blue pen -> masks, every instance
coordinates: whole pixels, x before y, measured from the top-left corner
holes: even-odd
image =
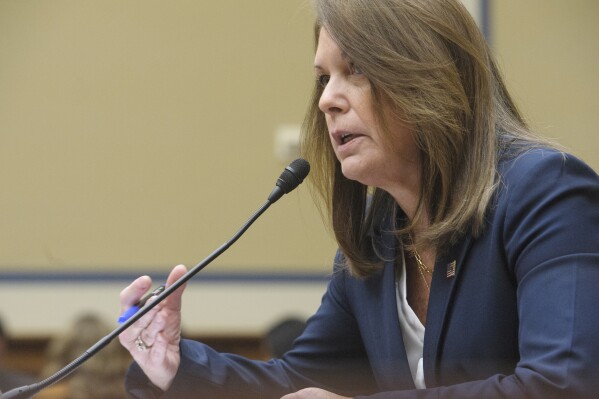
[[[162,284],[154,290],[145,296],[138,302],[125,311],[118,319],[118,323],[122,324],[125,322],[136,313],[138,312],[140,308],[144,306],[147,301],[152,297],[158,295],[165,290],[165,284]]]

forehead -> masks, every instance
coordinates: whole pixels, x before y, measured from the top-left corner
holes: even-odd
[[[341,51],[335,42],[324,28],[321,28],[320,30],[317,49],[316,51],[314,64],[316,68],[324,66],[326,63],[336,59],[345,60],[346,58],[345,54],[341,52]]]

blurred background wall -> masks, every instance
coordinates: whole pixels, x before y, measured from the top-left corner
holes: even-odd
[[[311,86],[311,12],[302,1],[174,1],[4,0],[0,2],[0,178],[4,189],[0,211],[0,266],[7,268],[82,270],[163,270],[177,263],[193,264],[227,239],[265,199],[286,163],[274,158],[274,136],[280,125],[300,125]],[[321,268],[330,258],[332,245],[304,187],[271,210],[238,245],[218,262],[219,268],[250,269]]]
[[[592,0],[490,0],[490,21],[491,41],[511,91],[521,109],[528,118],[531,126],[550,137],[555,138],[569,150],[589,163],[595,170],[599,170],[599,98],[599,26],[599,2]]]
[[[135,276],[148,272],[161,280],[174,264],[194,265],[230,237],[267,197],[287,160],[278,157],[275,143],[279,131],[293,136],[302,120],[312,87],[312,12],[306,0],[217,1],[159,0],[0,0],[0,295],[0,312],[14,332],[25,335],[53,333],[80,311],[88,308],[113,320],[118,312],[118,292]],[[533,127],[557,140],[598,169],[599,83],[599,2],[592,0],[485,0],[467,2],[484,26],[513,94]],[[191,332],[259,334],[271,321],[286,313],[310,314],[318,305],[336,248],[311,200],[305,184],[275,204],[233,247],[193,281],[185,300],[184,326]]]

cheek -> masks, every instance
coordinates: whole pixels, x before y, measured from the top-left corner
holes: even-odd
[[[328,115],[325,115],[325,119],[327,127],[327,133],[326,131],[328,142],[332,145],[334,144],[333,139],[330,133],[332,124],[331,119]]]

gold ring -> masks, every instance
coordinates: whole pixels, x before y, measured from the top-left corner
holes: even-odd
[[[143,340],[141,337],[141,333],[136,339],[135,342],[136,346],[140,351],[144,351],[151,347],[151,345],[147,345]]]

